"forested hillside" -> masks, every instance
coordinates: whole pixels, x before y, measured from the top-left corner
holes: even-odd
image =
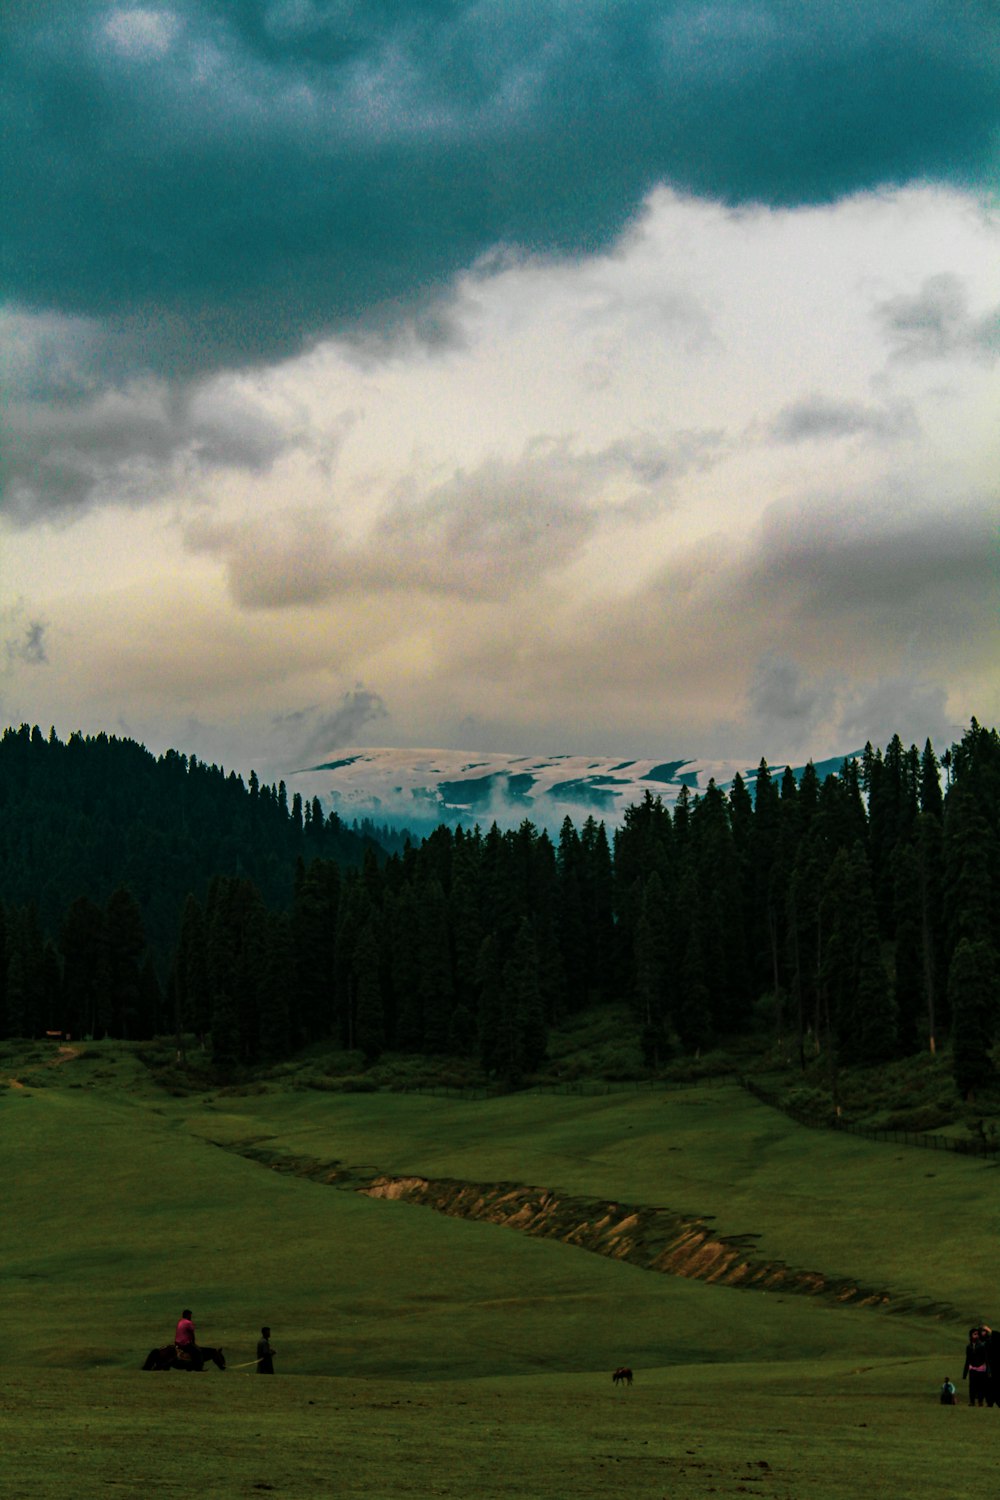
[[[269,907],[284,908],[291,900],[297,861],[321,858],[346,866],[359,865],[372,840],[349,831],[335,815],[325,818],[318,802],[288,801],[285,786],[263,786],[172,751],[158,758],[132,739],[74,734],[66,743],[24,725],[0,735],[0,1035],[29,1034],[51,1027],[135,1037],[170,1024],[159,990],[166,979],[186,898],[205,899],[213,876],[232,875],[251,881]]]
[[[284,795],[171,753],[158,761],[128,741],[72,739],[66,747],[25,729],[0,741],[4,974],[2,1024],[6,1035],[49,1027],[129,1037],[176,1030],[207,1038],[223,1066],[277,1058],[326,1038],[375,1058],[383,1049],[473,1057],[492,1075],[522,1078],[541,1062],[552,1023],[590,1006],[628,1001],[648,1066],[768,1026],[793,1053],[824,1051],[834,1065],[870,1064],[950,1044],[956,1081],[965,1093],[992,1079],[998,1011],[996,936],[1000,919],[1000,738],[974,721],[961,741],[938,758],[931,744],[906,749],[898,737],[821,781],[810,765],[800,779],[760,766],[754,797],[739,777],[726,793],[713,784],[668,810],[652,795],[629,810],[612,840],[592,817],[579,830],[567,819],[556,842],[527,822],[515,831],[439,828],[420,844],[384,858],[314,806],[287,808]],[[161,988],[145,961],[147,932],[166,930],[172,920],[171,962]]]

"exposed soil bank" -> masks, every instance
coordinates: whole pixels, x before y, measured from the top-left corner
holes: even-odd
[[[226,1147],[271,1168],[360,1192],[369,1197],[417,1204],[454,1217],[487,1222],[570,1245],[657,1272],[740,1288],[809,1295],[842,1304],[939,1317],[959,1316],[951,1304],[895,1295],[890,1290],[863,1286],[853,1279],[793,1268],[781,1261],[753,1257],[757,1233],[721,1237],[710,1224],[711,1216],[685,1217],[666,1208],[580,1198],[515,1183],[476,1184],[458,1180],[387,1176],[370,1167],[351,1168],[339,1163],[324,1163],[269,1150],[258,1138]]]

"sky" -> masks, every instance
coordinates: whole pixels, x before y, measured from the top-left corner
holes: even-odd
[[[67,0],[8,0],[0,12],[0,722],[119,734],[273,779],[346,747],[425,746],[538,754],[816,759],[901,736],[946,746],[970,720],[1000,721],[1000,10],[984,0],[230,0],[135,5]]]

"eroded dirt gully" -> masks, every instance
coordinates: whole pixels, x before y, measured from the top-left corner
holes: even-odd
[[[267,1167],[380,1199],[389,1199],[424,1206],[454,1217],[487,1222],[570,1245],[660,1273],[741,1288],[808,1295],[843,1304],[945,1318],[957,1315],[951,1304],[895,1294],[886,1289],[867,1288],[856,1281],[790,1267],[781,1261],[753,1257],[757,1233],[721,1237],[710,1223],[713,1216],[683,1216],[667,1208],[636,1205],[564,1195],[542,1188],[512,1183],[477,1184],[459,1180],[386,1175],[373,1167],[350,1167],[338,1162],[323,1162],[275,1150],[264,1144],[271,1137],[256,1137],[239,1143],[214,1143]]]

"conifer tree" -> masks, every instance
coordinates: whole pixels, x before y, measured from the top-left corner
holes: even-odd
[[[820,1046],[819,981],[821,932],[820,919],[820,897],[825,866],[820,840],[814,831],[800,841],[789,881],[787,903],[787,925],[791,989],[796,1025],[797,1048],[800,1066],[805,1066],[806,1037],[811,1034],[814,1050]]]
[[[99,1016],[103,1013],[108,982],[107,936],[105,915],[101,908],[87,896],[80,896],[71,905],[65,915],[60,930],[59,945],[63,966],[63,1027],[75,1036],[98,1036]]]
[[[131,891],[119,886],[108,900],[105,923],[107,966],[108,1001],[110,1007],[112,1035],[123,1038],[150,1037],[155,1031],[155,1017],[142,1012],[144,996],[141,973],[146,944],[142,913]]]
[[[546,832],[537,833],[528,825],[524,825],[530,832],[530,841],[527,845],[527,885],[525,903],[535,947],[538,982],[546,1026],[554,1024],[563,1013],[565,1001],[565,980],[557,924],[558,900],[558,877],[555,850]]]
[[[419,909],[412,881],[407,880],[387,904],[386,923],[390,953],[389,974],[394,1022],[389,1034],[395,1046],[404,1051],[418,1051],[422,1045],[424,1032],[420,977]]]
[[[641,910],[634,933],[637,1007],[641,1029],[641,1041],[644,1057],[648,1066],[657,1068],[668,1054],[671,1025],[668,979],[670,963],[670,925],[665,893],[658,873],[654,869],[643,886]]]
[[[355,976],[357,982],[355,1044],[363,1052],[367,1064],[375,1061],[385,1047],[384,1015],[379,974],[379,958],[380,946],[376,932],[375,916],[373,911],[358,936],[353,961]]]
[[[450,911],[454,943],[454,974],[456,1005],[464,1007],[471,1017],[476,1003],[476,967],[483,936],[479,864],[480,846],[478,839],[467,837],[457,829],[451,867]]]
[[[1000,1005],[1000,977],[995,949],[983,939],[962,938],[956,947],[948,973],[948,990],[952,1019],[951,1049],[953,1074],[960,1093],[968,1100],[983,1089],[996,1083],[997,1075],[989,1052],[996,1038]]]
[[[448,1037],[455,1000],[447,905],[444,891],[438,879],[432,878],[423,882],[418,892],[419,929],[418,934],[419,978],[418,982],[419,998],[423,1021],[422,1048],[431,1053],[447,1053]]]
[[[713,1029],[721,1034],[738,1030],[745,1021],[750,982],[746,935],[743,924],[744,907],[739,880],[740,870],[729,821],[727,801],[712,778],[691,813],[691,846],[695,861],[698,919],[700,924],[702,961],[709,994]]]
[[[211,1008],[211,1035],[213,1063],[221,1069],[227,1070],[236,1065],[240,1058],[241,1045],[237,1004],[227,988],[221,988],[213,994]]]
[[[5,1038],[11,1034],[8,1028],[7,994],[6,990],[7,980],[7,973],[10,953],[7,936],[9,923],[8,914],[2,902],[0,902],[0,1038]]]
[[[947,1025],[948,1016],[945,995],[944,943],[942,901],[943,833],[940,818],[934,812],[922,812],[917,819],[916,851],[920,914],[920,948],[925,1016],[925,1033],[931,1054],[936,1051],[938,1027],[942,1023]]]
[[[567,1009],[571,1012],[581,1009],[586,1001],[592,977],[587,926],[585,889],[586,879],[583,869],[583,853],[580,838],[570,818],[566,815],[561,826],[557,856],[558,870],[558,925],[560,949],[564,976]]]
[[[516,1082],[536,1067],[546,1054],[546,1029],[542,991],[539,981],[537,948],[529,921],[525,917],[521,924],[510,955],[503,972],[503,998],[504,1014],[501,1024],[501,1041],[500,1066],[507,1079]]]
[[[295,954],[289,917],[284,913],[272,913],[268,915],[264,973],[262,977],[259,1043],[261,1057],[272,1062],[286,1057],[291,1049],[292,1015],[294,1004]]]
[[[35,1035],[37,1028],[32,1012],[31,988],[28,973],[28,964],[20,945],[14,944],[9,954],[5,982],[7,1009],[7,1035],[18,1038]]]
[[[836,1049],[836,1062],[847,1065],[872,1064],[887,1061],[894,1053],[896,1042],[895,1010],[882,961],[867,861],[859,844],[850,851],[839,850],[824,882],[820,913],[822,937],[820,976],[829,1044]]]
[[[588,1001],[599,1001],[613,993],[616,985],[615,887],[612,853],[604,823],[589,817],[584,823],[580,843],[582,858],[581,864],[587,943],[587,960],[590,977],[587,995]],[[669,838],[669,820],[664,820],[664,826]]]
[[[193,1031],[203,1046],[211,1025],[211,1002],[212,990],[204,913],[193,894],[189,893],[183,909],[179,937],[171,968],[170,989],[173,1005],[173,1023],[179,1049],[183,1049],[183,1035]]]
[[[349,911],[341,909],[344,886],[338,865],[325,859],[315,859],[306,867],[300,867],[291,914],[291,938],[293,945],[297,1002],[290,1017],[297,1046],[334,1035],[341,1036],[346,1027],[344,1012],[349,984],[349,954],[352,949],[358,918],[355,906],[359,900],[357,872],[352,872],[348,883],[353,903]],[[345,959],[338,966],[338,957],[341,941],[344,945]]]
[[[689,859],[685,864],[680,884],[678,906],[678,979],[673,1016],[675,1028],[681,1041],[689,1051],[698,1051],[713,1041],[713,1024],[711,1010],[711,995],[706,977],[705,945],[697,884],[692,864]]]
[[[784,921],[784,894],[776,867],[779,855],[782,824],[780,793],[773,781],[766,760],[761,760],[756,778],[753,814],[749,830],[747,872],[750,891],[750,949],[757,990],[770,986],[777,997],[781,987],[781,955]]]
[[[896,1004],[900,1051],[904,1056],[919,1050],[925,1045],[927,1033],[927,1007],[922,946],[922,916],[919,859],[914,838],[897,844],[893,857],[894,892],[892,960],[894,978],[893,991]]]
[[[814,762],[810,759],[804,767],[798,783],[798,795],[799,825],[803,836],[807,834],[819,808],[820,783]]]
[[[469,1008],[463,1003],[458,1003],[453,1011],[449,1028],[448,1045],[448,1053],[457,1057],[471,1057],[476,1053],[477,1032],[475,1019]]]
[[[940,821],[943,817],[943,797],[940,774],[940,764],[928,737],[922,754],[920,765],[919,796],[920,812],[936,817]]]

